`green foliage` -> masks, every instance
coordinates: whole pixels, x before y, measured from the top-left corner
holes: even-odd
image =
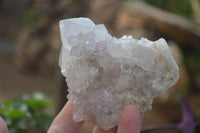
[[[165,10],[181,15],[189,19],[193,19],[194,15],[193,17],[193,11],[190,3],[189,0],[143,0],[146,2],[155,6],[164,10]]]
[[[45,108],[46,110],[52,103],[49,99],[45,98],[41,93],[35,93],[31,96],[27,95],[25,95],[20,99],[16,99],[5,101],[4,103],[0,104],[0,115],[5,121],[9,129],[9,133],[27,133],[29,128],[34,128],[39,129],[44,132],[46,132],[49,126],[53,119],[53,117],[45,112]]]
[[[197,46],[193,48],[186,48],[182,49],[182,50],[184,54],[183,56],[184,56],[183,60],[185,65],[187,68],[187,70],[190,76],[190,84],[189,88],[192,88],[189,90],[193,91],[195,89],[199,88],[198,82],[200,81],[199,78],[200,80],[200,60],[199,62],[200,56],[200,47],[198,46]]]
[[[22,22],[26,25],[29,25],[34,23],[39,19],[40,15],[39,11],[35,8],[31,7],[27,9],[27,12],[26,10],[22,18]]]

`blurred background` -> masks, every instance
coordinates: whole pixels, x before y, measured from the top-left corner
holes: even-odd
[[[177,84],[165,94],[154,100],[152,111],[145,113],[143,127],[150,125],[158,125],[168,123],[178,123],[181,119],[181,108],[179,102],[179,95],[185,96],[193,111],[197,120],[200,118],[200,0],[13,0],[0,0],[0,104],[0,115],[3,116],[10,128],[10,133],[27,132],[43,133],[49,126],[37,124],[39,115],[42,115],[37,112],[41,107],[48,116],[48,118],[44,117],[44,121],[50,122],[66,101],[67,87],[61,74],[58,65],[58,61],[61,44],[59,29],[59,20],[74,17],[88,17],[93,20],[96,24],[105,24],[110,34],[120,38],[123,34],[130,35],[138,39],[144,37],[154,41],[162,37],[166,39],[169,44],[174,57],[180,69],[180,78]],[[23,126],[30,120],[24,119],[22,123],[22,118],[28,118],[27,112],[24,112],[24,106],[30,107],[33,113],[34,108],[37,113],[31,117],[37,117],[34,124]],[[81,130],[82,133],[90,132],[94,125],[86,123]],[[18,103],[12,103],[12,98],[18,98]],[[15,106],[18,108],[18,113],[16,113]],[[19,116],[21,110],[24,114]],[[174,131],[162,131],[165,133]],[[16,125],[20,121],[21,125]],[[23,100],[20,100],[21,96]],[[41,105],[36,108],[37,105]],[[13,116],[13,110],[15,111]]]

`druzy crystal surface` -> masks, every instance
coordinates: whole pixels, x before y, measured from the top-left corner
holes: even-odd
[[[107,130],[117,125],[120,114],[124,107],[131,104],[137,106],[141,113],[151,109],[153,98],[165,92],[176,83],[179,77],[178,67],[165,40],[162,38],[154,42],[144,38],[139,40],[135,39],[131,36],[124,36],[118,39],[110,35],[103,24],[95,25],[89,18],[73,18],[60,21],[60,27],[62,43],[62,47],[60,55],[59,63],[62,73],[66,78],[69,93],[67,97],[73,104],[73,118],[75,122],[85,120],[93,123],[106,130]]]

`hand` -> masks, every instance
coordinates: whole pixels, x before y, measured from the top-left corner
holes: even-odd
[[[0,118],[0,133],[8,133],[8,129],[5,123],[1,117]]]
[[[143,117],[135,106],[130,105],[126,107],[125,107],[122,112],[119,120],[118,127],[117,126],[107,131],[105,131],[100,128],[96,126],[93,131],[93,133],[139,133],[140,131],[142,121]],[[66,104],[62,110],[57,116],[54,120],[48,131],[48,133],[79,133],[79,131],[81,127],[84,122],[83,121],[78,123],[73,122],[72,115],[72,108],[73,106],[71,102],[70,101],[66,103]]]
[[[139,133],[143,117],[139,112],[137,108],[133,106],[129,106],[125,107],[121,114],[118,125],[118,127],[115,127],[107,131],[102,130],[102,129],[97,127],[97,126],[94,128],[93,133]],[[52,124],[49,129],[48,133],[78,133],[83,123],[84,122],[75,123],[73,122],[72,115],[72,108],[73,106],[71,102],[67,102],[67,103],[62,110],[57,116],[54,120]],[[0,118],[0,133],[8,133],[8,129],[5,123],[1,117]]]

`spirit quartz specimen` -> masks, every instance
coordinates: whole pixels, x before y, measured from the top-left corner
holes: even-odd
[[[144,38],[139,40],[135,39],[131,36],[124,36],[120,39],[111,36],[103,24],[95,25],[89,18],[71,18],[71,19],[60,20],[60,28],[62,44],[62,48],[60,53],[59,64],[60,65],[62,74],[66,77],[66,81],[69,89],[68,99],[73,103],[73,120],[76,122],[84,120],[91,122],[106,130],[107,130],[117,125],[120,114],[124,107],[131,104],[137,106],[140,112],[151,110],[151,106],[153,98],[165,92],[179,80],[179,70],[175,61],[165,40],[162,38],[154,42]]]

